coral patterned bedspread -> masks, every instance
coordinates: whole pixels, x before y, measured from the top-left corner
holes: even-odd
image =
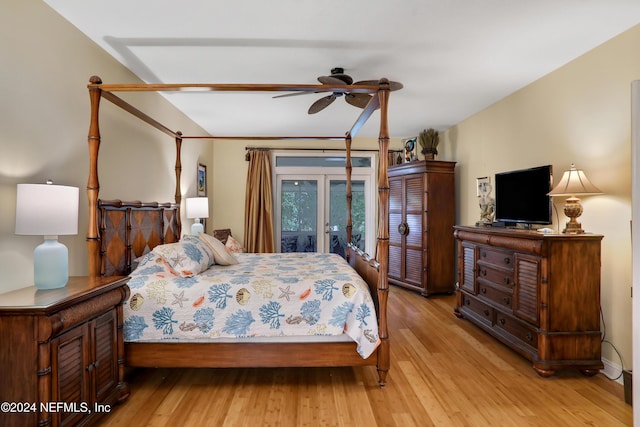
[[[124,341],[190,340],[208,338],[238,338],[315,335],[338,335],[345,333],[358,344],[358,352],[364,359],[370,356],[379,343],[378,328],[374,305],[367,285],[345,260],[334,254],[305,253],[237,254],[238,263],[234,265],[214,265],[203,271],[190,277],[183,277],[164,263],[153,252],[146,255],[131,277],[129,284],[131,295],[124,308]]]

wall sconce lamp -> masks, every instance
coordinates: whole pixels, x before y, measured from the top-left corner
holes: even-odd
[[[17,184],[17,193],[15,233],[19,235],[44,235],[44,242],[37,246],[34,251],[34,283],[37,289],[54,289],[64,287],[68,281],[68,250],[66,246],[58,241],[58,235],[77,235],[78,218],[79,189],[74,187],[54,185],[49,180],[46,184]]]
[[[195,220],[191,227],[191,234],[197,236],[200,232],[204,233],[204,226],[199,220],[203,218],[208,218],[209,214],[209,210],[208,197],[196,197],[194,198],[186,198],[186,214],[187,218]]]
[[[580,234],[585,233],[577,219],[583,212],[583,208],[577,195],[585,196],[586,195],[598,195],[604,193],[589,181],[582,169],[577,169],[572,162],[570,170],[565,171],[558,185],[548,194],[551,196],[570,196],[565,200],[564,211],[565,215],[569,218],[563,233],[568,234]]]

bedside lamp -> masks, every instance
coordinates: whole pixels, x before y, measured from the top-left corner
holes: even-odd
[[[568,234],[580,234],[585,233],[580,224],[576,219],[582,214],[583,210],[580,200],[576,195],[597,195],[603,193],[588,180],[584,172],[580,169],[576,169],[575,165],[571,164],[571,170],[565,171],[559,183],[548,195],[553,196],[569,196],[565,202],[564,209],[565,215],[571,219],[567,222],[563,233]]]
[[[53,185],[49,180],[47,184],[17,184],[17,193],[15,233],[19,235],[44,235],[44,242],[34,249],[34,284],[39,289],[52,289],[64,287],[68,280],[68,250],[66,246],[58,241],[58,235],[77,235],[78,223],[78,213],[79,191],[77,187]]]
[[[198,197],[194,198],[186,198],[186,214],[187,218],[196,220],[191,227],[191,235],[198,235],[199,232],[204,232],[204,227],[200,220],[202,218],[208,218],[209,212],[208,197]]]

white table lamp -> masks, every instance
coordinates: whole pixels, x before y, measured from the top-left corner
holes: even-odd
[[[194,198],[186,198],[186,214],[187,218],[195,220],[191,227],[191,235],[197,235],[201,232],[204,232],[204,226],[199,220],[203,218],[208,218],[209,214],[209,210],[208,197],[196,197]]]
[[[52,289],[64,287],[68,281],[68,250],[66,246],[58,241],[58,235],[75,235],[78,231],[78,213],[79,191],[77,187],[48,184],[17,184],[17,193],[15,233],[19,235],[44,235],[44,242],[34,249],[34,284],[39,289]]]

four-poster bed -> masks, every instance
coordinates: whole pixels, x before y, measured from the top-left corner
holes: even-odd
[[[202,342],[125,342],[125,365],[133,367],[259,367],[348,366],[376,365],[379,375],[379,384],[384,385],[390,362],[387,317],[388,207],[389,186],[387,173],[389,137],[387,111],[390,88],[389,80],[382,78],[377,85],[339,85],[203,84],[103,84],[99,77],[93,76],[88,86],[91,103],[91,118],[88,138],[90,171],[87,186],[89,213],[87,240],[89,256],[89,276],[112,275],[130,275],[136,259],[158,246],[178,241],[181,233],[180,214],[181,193],[180,188],[181,160],[179,155],[184,139],[275,140],[344,140],[346,145],[347,203],[347,242],[351,241],[352,224],[351,215],[351,141],[374,111],[380,110],[378,191],[379,197],[376,257],[372,259],[352,245],[348,247],[347,260],[369,287],[377,315],[379,344],[370,356],[363,358],[356,351],[356,345],[353,341],[319,342],[259,342],[243,343],[210,341]],[[241,136],[226,137],[206,136],[186,136],[161,124],[114,94],[114,92],[177,91],[177,90],[230,91],[288,91],[345,93],[349,92],[368,93],[374,95],[344,137],[309,136],[269,136],[263,137]],[[176,177],[175,200],[170,203],[123,202],[119,200],[104,201],[99,199],[98,154],[101,140],[99,128],[99,107],[102,97],[175,139],[176,147],[175,173]]]

